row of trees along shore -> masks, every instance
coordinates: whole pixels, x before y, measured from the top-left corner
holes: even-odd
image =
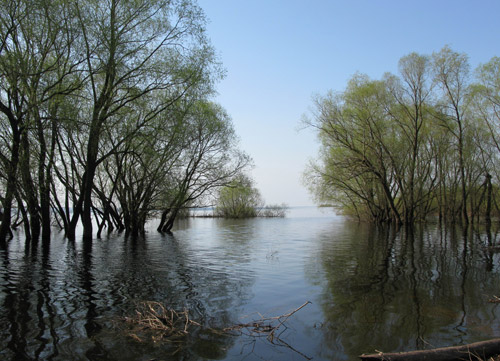
[[[12,233],[12,228],[23,226],[27,239],[49,238],[52,224],[60,225],[69,239],[74,239],[76,226],[81,221],[85,241],[101,233],[103,228],[125,230],[133,235],[143,231],[146,220],[155,212],[162,215],[159,231],[169,231],[180,209],[195,204],[219,187],[226,184],[250,163],[249,157],[237,149],[236,137],[229,117],[221,107],[210,100],[214,93],[214,84],[222,77],[224,72],[205,34],[205,18],[201,9],[191,0],[75,0],[8,0],[0,2],[0,184],[2,208],[0,231],[0,242],[4,242]]]
[[[459,221],[467,224],[482,219],[488,221],[499,215],[500,107],[500,58],[495,57],[471,72],[466,54],[456,52],[446,46],[429,56],[412,53],[399,60],[399,75],[385,74],[381,80],[373,80],[362,74],[353,75],[344,91],[315,97],[313,111],[304,121],[318,132],[321,146],[318,160],[310,164],[306,172],[306,180],[319,202],[336,205],[348,214],[378,222],[395,222],[399,224],[409,224],[435,217],[442,221]]]

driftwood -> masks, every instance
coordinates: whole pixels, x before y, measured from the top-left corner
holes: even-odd
[[[189,311],[185,308],[182,312],[178,312],[158,302],[147,301],[139,303],[136,310],[136,314],[132,317],[126,317],[125,320],[130,326],[128,333],[129,336],[139,342],[143,342],[150,337],[145,337],[148,331],[154,332],[150,336],[154,342],[160,341],[175,342],[189,334],[189,329],[193,326],[202,326],[197,322],[189,318]]]
[[[127,334],[136,341],[143,342],[150,338],[154,342],[160,341],[177,343],[189,336],[191,332],[203,329],[221,335],[247,335],[255,338],[265,336],[269,342],[275,345],[284,346],[299,354],[307,359],[311,359],[293,348],[280,338],[281,335],[287,327],[285,323],[291,316],[312,302],[308,301],[291,312],[279,316],[269,317],[262,317],[249,323],[242,323],[234,325],[221,329],[205,328],[199,323],[190,318],[190,313],[186,308],[182,312],[178,312],[159,302],[147,301],[143,301],[138,304],[134,317],[125,317],[124,320],[129,326],[127,329]]]
[[[466,345],[415,351],[396,353],[384,353],[380,352],[376,354],[364,354],[360,356],[361,360],[366,361],[374,360],[397,361],[415,361],[419,360],[440,361],[465,360],[486,360],[490,357],[495,356],[500,354],[500,338],[481,342],[478,342]]]
[[[244,334],[250,336],[258,337],[264,334],[271,343],[277,338],[279,339],[278,331],[282,325],[286,328],[284,324],[288,318],[312,302],[308,301],[302,305],[294,310],[286,314],[280,316],[268,317],[263,317],[259,320],[250,322],[251,323],[238,324],[228,327],[227,327],[222,330],[229,333],[235,331],[240,334]]]

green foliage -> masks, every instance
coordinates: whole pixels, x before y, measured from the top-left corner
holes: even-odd
[[[254,186],[252,181],[248,176],[240,174],[228,184],[220,189],[218,193],[214,215],[219,217],[230,218],[272,217],[283,217],[286,215],[287,205],[265,205],[259,191]]]
[[[251,179],[244,175],[240,175],[219,191],[215,211],[215,215],[227,218],[243,218],[256,217],[258,214],[258,209],[262,207],[263,203],[259,192],[253,185]]]
[[[332,203],[341,208],[344,213],[376,221],[394,221],[398,223],[412,223],[425,219],[433,213],[446,218],[468,220],[470,216],[477,217],[484,208],[486,200],[484,179],[494,173],[496,183],[500,179],[496,171],[499,152],[491,152],[495,148],[500,152],[498,126],[499,86],[500,62],[497,57],[477,70],[479,84],[471,84],[467,56],[445,48],[429,57],[412,53],[400,59],[399,75],[385,74],[382,80],[373,80],[362,74],[354,75],[343,92],[316,97],[313,117],[304,121],[317,130],[321,144],[319,160],[310,164],[305,174],[305,181],[319,203]]]
[[[206,35],[204,13],[193,0],[100,1],[92,0],[74,1],[21,0],[1,2],[0,11],[0,182],[2,205],[5,210],[0,229],[0,243],[10,229],[11,209],[17,209],[25,225],[32,224],[32,233],[36,233],[37,223],[40,216],[48,233],[54,219],[73,239],[77,223],[82,221],[85,240],[93,236],[93,224],[98,223],[98,235],[105,226],[110,230],[116,228],[136,233],[144,230],[145,221],[159,211],[168,214],[166,230],[170,230],[172,222],[183,207],[202,202],[249,164],[250,158],[239,150],[231,120],[222,107],[211,102],[215,82],[221,79],[224,72]]]

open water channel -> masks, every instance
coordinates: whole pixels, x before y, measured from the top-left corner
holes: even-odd
[[[7,360],[321,360],[354,360],[362,353],[401,351],[467,343],[500,336],[500,304],[487,302],[500,292],[500,241],[497,229],[447,228],[431,225],[411,231],[387,229],[354,222],[334,214],[331,209],[292,208],[286,218],[238,220],[200,218],[186,219],[178,223],[172,235],[157,234],[153,224],[145,239],[133,240],[120,235],[94,240],[91,246],[84,247],[81,241],[71,242],[56,234],[49,244],[26,247],[21,235],[11,240],[6,248],[0,250],[0,360]],[[134,316],[137,305],[144,301],[158,301],[175,310],[188,309],[191,318],[202,325],[174,343],[161,341],[148,334],[136,339],[126,319]],[[289,313],[308,301],[312,302],[287,318],[272,340],[264,332],[224,333],[211,331]]]

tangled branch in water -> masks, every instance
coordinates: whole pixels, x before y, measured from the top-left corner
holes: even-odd
[[[309,300],[302,305],[294,310],[286,314],[278,316],[272,317],[262,317],[258,320],[243,324],[244,323],[237,324],[223,329],[224,332],[237,332],[240,334],[245,334],[249,336],[259,337],[265,335],[270,342],[272,342],[279,337],[278,331],[283,325],[285,329],[287,327],[283,324],[287,321],[287,319],[310,303],[312,303]]]
[[[500,303],[500,297],[494,295],[493,298],[489,299],[488,302],[491,303]]]
[[[180,313],[158,302],[146,301],[138,304],[134,317],[125,317],[125,321],[131,326],[128,333],[130,337],[140,342],[144,342],[147,334],[151,334],[151,339],[156,342],[160,341],[180,343],[193,332],[202,330],[202,325],[189,317],[189,312],[186,308]],[[208,328],[205,330],[221,335],[244,335],[252,337],[261,337],[265,336],[267,340],[275,345],[286,347],[306,358],[311,359],[295,349],[280,338],[281,334],[287,329],[285,322],[293,315],[312,302],[308,301],[299,307],[283,315],[271,317],[264,317],[259,314],[260,319],[252,321],[248,323],[241,323],[220,329]]]
[[[158,302],[148,301],[139,304],[136,310],[136,314],[132,317],[126,317],[124,320],[132,326],[130,336],[138,341],[143,341],[143,338],[139,335],[147,331],[154,331],[153,341],[158,341],[162,340],[169,341],[175,341],[189,334],[189,330],[190,326],[202,327],[199,323],[189,318],[189,311],[185,308],[182,312],[178,312]]]

